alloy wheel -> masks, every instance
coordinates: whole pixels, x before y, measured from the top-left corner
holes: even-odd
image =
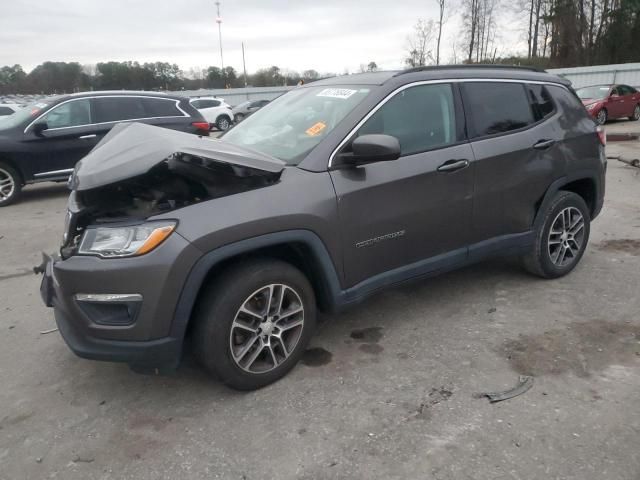
[[[640,120],[640,105],[637,105],[634,110],[633,117],[634,120]]]
[[[229,122],[226,118],[219,120],[218,125],[219,129],[223,131],[227,130],[229,127]]]
[[[259,374],[268,372],[278,367],[289,357],[296,347],[302,335],[304,324],[304,308],[300,295],[292,288],[283,284],[270,284],[255,291],[246,299],[236,313],[230,332],[230,348],[233,359],[237,366],[249,373]]]
[[[1,168],[0,169],[0,203],[8,200],[14,193],[16,187],[15,182],[11,174],[7,171]]]
[[[580,253],[584,242],[585,222],[583,215],[576,207],[567,207],[560,211],[552,223],[548,237],[548,252],[552,263],[558,267],[564,267],[574,262]]]
[[[607,118],[607,114],[605,110],[603,109],[599,111],[597,115],[597,120],[598,124],[602,125],[606,122]]]

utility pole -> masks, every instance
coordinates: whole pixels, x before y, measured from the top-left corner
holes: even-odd
[[[222,42],[221,29],[222,19],[220,13],[220,1],[218,0],[215,3],[217,8],[217,12],[216,23],[218,24],[219,42],[220,49],[221,69],[221,74],[223,79],[224,87],[226,87],[225,73],[224,69],[223,52]]]
[[[247,75],[245,57],[245,53],[244,42],[241,43],[242,47],[242,55],[243,61],[244,81],[244,85],[246,89],[247,87]]]

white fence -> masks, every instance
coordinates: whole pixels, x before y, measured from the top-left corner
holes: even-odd
[[[549,69],[548,72],[566,78],[572,82],[574,88],[578,88],[586,86],[602,84],[614,84],[612,83],[624,84],[636,87],[640,87],[640,63],[629,63],[625,64],[617,64],[594,66],[557,69]]]

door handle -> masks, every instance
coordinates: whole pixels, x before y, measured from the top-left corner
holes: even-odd
[[[87,134],[89,135],[84,135],[77,138],[81,139],[89,139],[97,137],[97,135],[95,134]]]
[[[550,148],[555,142],[554,140],[550,139],[548,140],[541,140],[534,144],[533,148],[538,150],[542,150]]]
[[[453,159],[445,162],[437,168],[437,172],[443,172],[447,173],[456,171],[465,168],[469,165],[469,161],[465,159],[457,160]]]

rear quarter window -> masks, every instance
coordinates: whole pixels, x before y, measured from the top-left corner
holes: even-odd
[[[526,127],[535,122],[532,110],[528,100],[524,84],[504,82],[470,82],[463,85],[465,104],[465,108],[470,117],[471,134],[473,138],[504,133]]]

